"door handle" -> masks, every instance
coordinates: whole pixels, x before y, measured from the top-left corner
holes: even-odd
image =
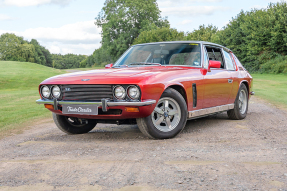
[[[232,83],[234,81],[232,79],[228,79],[228,83]]]

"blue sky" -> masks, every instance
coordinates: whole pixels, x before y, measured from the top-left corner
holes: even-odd
[[[0,0],[0,35],[7,32],[14,33],[28,40],[35,38],[44,46],[49,49],[51,53],[58,53],[65,54],[69,53],[90,55],[95,49],[100,47],[101,35],[100,36],[101,29],[94,25],[95,18],[101,10],[104,4],[105,0]],[[249,11],[253,8],[261,9],[267,7],[270,2],[280,2],[276,0],[220,0],[157,0],[162,16],[167,16],[172,27],[184,32],[191,31],[198,29],[199,25],[203,24],[207,25],[212,24],[216,26],[220,29],[225,25],[242,10]]]

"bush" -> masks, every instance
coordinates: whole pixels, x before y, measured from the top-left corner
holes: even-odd
[[[278,56],[274,59],[272,59],[261,65],[260,72],[263,73],[272,73],[276,74],[283,73],[287,73],[287,56],[283,56],[281,55],[279,56]]]

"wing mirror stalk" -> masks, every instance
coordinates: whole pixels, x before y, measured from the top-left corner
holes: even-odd
[[[114,63],[110,63],[110,64],[105,65],[106,70],[107,69],[112,68],[113,64]]]

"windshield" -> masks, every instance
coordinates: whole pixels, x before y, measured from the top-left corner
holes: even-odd
[[[134,46],[127,50],[118,60],[113,67],[127,67],[144,65],[184,65],[197,67],[201,66],[201,53],[200,44],[196,43],[160,43],[156,44],[152,44],[140,45]]]

